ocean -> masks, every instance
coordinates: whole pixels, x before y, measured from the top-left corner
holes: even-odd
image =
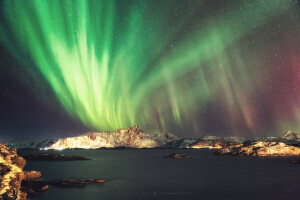
[[[32,198],[34,200],[94,200],[98,199],[111,200],[185,200],[193,199],[202,200],[263,200],[294,200],[300,198],[300,164],[295,164],[291,163],[292,157],[249,157],[227,156],[214,155],[212,150],[204,149],[124,149],[120,150],[67,150],[57,151],[49,150],[45,151],[31,150],[19,150],[18,152],[21,156],[25,154],[34,153],[60,153],[68,155],[77,155],[92,159],[88,161],[62,161],[58,162],[44,161],[28,161],[24,169],[28,171],[33,170],[41,171],[43,177],[46,181],[63,178],[84,180],[91,178],[103,178],[106,182],[103,184],[88,184],[86,188],[61,188],[49,187],[48,191],[39,196]],[[186,159],[172,159],[162,158],[172,153],[179,153],[191,155],[193,157]]]

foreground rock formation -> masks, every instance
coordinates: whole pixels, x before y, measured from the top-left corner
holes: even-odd
[[[27,195],[27,194],[21,191],[21,183],[24,178],[24,174],[23,170],[22,170],[26,163],[26,162],[23,158],[18,156],[15,149],[12,149],[0,144],[0,200],[25,200]]]
[[[0,200],[25,200],[29,197],[34,196],[48,189],[48,185],[42,181],[42,177],[40,172],[36,171],[22,171],[26,163],[26,160],[18,156],[15,149],[9,148],[4,145],[0,144]]]
[[[47,183],[44,181],[43,180],[41,173],[42,172],[36,171],[25,171],[24,174],[24,179],[21,184],[21,191],[27,193],[27,196],[30,197],[36,196],[48,190],[49,187]]]
[[[96,184],[104,183],[103,179],[98,178],[81,181],[70,179],[65,179],[49,181],[43,181],[42,174],[38,171],[22,171],[27,161],[23,158],[18,156],[16,150],[5,146],[5,145],[0,144],[0,200],[25,200],[29,197],[35,196],[49,189],[49,185],[60,187],[85,187],[89,183],[98,183]],[[36,160],[53,160],[53,159],[58,160],[89,160],[79,156],[73,156],[58,154],[31,154],[26,157]]]
[[[71,155],[55,154],[30,154],[22,156],[27,160],[45,161],[67,161],[84,160],[90,160],[90,159],[80,156],[75,155]]]
[[[231,155],[252,156],[299,156],[300,154],[300,148],[294,146],[288,145],[282,142],[270,142],[256,141],[254,142],[246,142],[242,144],[239,144],[231,146],[227,146],[217,150],[216,153],[222,155],[227,154]]]
[[[179,139],[173,135],[168,133],[164,134],[154,134],[156,135],[145,134],[138,126],[134,126],[136,127],[125,129],[119,129],[114,132],[109,132],[93,133],[71,138],[60,139],[55,143],[48,147],[50,149],[67,149],[78,148],[89,149],[104,148],[102,147],[109,148],[123,147],[142,148],[152,148],[159,147],[175,139]]]

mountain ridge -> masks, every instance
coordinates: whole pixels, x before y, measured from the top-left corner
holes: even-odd
[[[144,133],[137,124],[136,126],[125,129],[117,129],[116,131],[94,132],[85,133],[78,136],[54,139],[47,139],[37,142],[28,142],[30,143],[23,142],[9,143],[7,146],[19,149],[78,149],[118,148],[209,148],[218,149],[234,145],[242,144],[246,142],[255,142],[259,141],[268,142],[282,142],[294,146],[300,146],[300,134],[289,131],[284,134],[280,137],[266,136],[256,138],[248,139],[238,136],[231,136],[221,137],[209,135],[205,135],[199,138],[182,138],[169,133],[164,133],[150,134]]]

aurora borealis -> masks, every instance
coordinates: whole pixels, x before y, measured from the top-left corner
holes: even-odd
[[[37,83],[44,80],[66,112],[75,120],[79,120],[89,129],[100,131],[124,128],[137,124],[148,132],[172,132],[182,136],[197,136],[206,134],[221,135],[279,135],[290,129],[300,133],[300,21],[299,2],[295,0],[207,1],[194,0],[136,1],[132,0],[82,1],[57,0],[41,1],[37,0],[25,1],[1,1],[1,18],[0,31],[1,43],[27,73]],[[42,90],[43,84],[34,85]],[[0,67],[7,67],[4,62]]]

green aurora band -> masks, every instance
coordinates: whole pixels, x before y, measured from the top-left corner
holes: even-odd
[[[4,10],[8,23],[0,25],[2,42],[16,58],[20,56],[20,50],[27,48],[29,59],[19,59],[35,78],[39,72],[50,86],[61,104],[71,116],[77,118],[88,127],[100,131],[128,127],[137,124],[146,129],[164,131],[183,130],[189,125],[194,133],[203,131],[205,110],[210,103],[215,102],[223,108],[216,111],[227,115],[228,130],[237,134],[242,130],[256,132],[265,127],[260,120],[256,97],[261,85],[255,78],[257,71],[250,66],[263,67],[254,60],[264,60],[259,53],[246,60],[245,48],[252,48],[246,37],[280,17],[293,15],[295,1],[269,0],[238,1],[230,5],[225,4],[223,9],[217,8],[209,14],[205,12],[208,3],[200,1],[106,1],[34,0],[26,1],[16,0],[14,1],[4,1]]]

